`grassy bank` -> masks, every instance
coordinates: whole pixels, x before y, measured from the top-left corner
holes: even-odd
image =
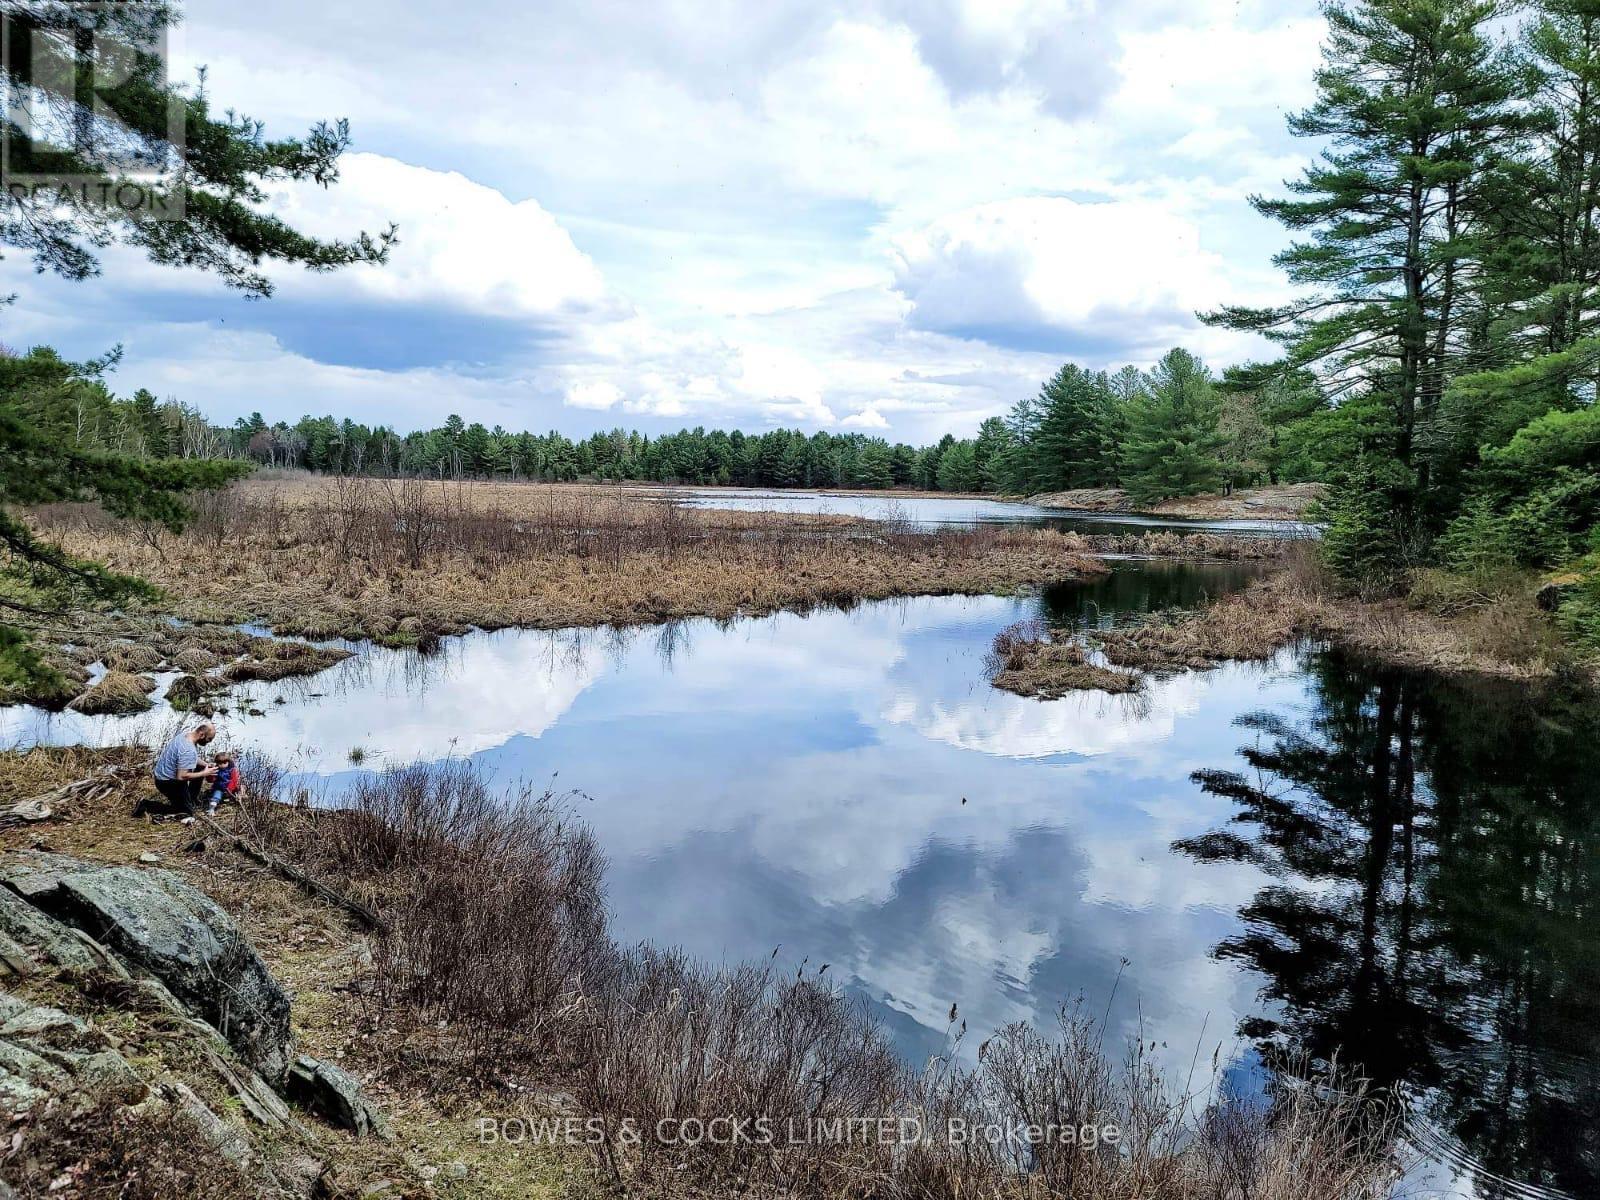
[[[30,513],[35,529],[74,554],[150,580],[164,592],[156,604],[111,614],[79,613],[37,629],[65,682],[48,695],[0,697],[64,704],[86,690],[85,668],[117,641],[144,646],[151,661],[140,670],[177,669],[171,659],[191,641],[210,654],[226,650],[210,643],[237,635],[218,626],[260,621],[281,634],[375,639],[387,645],[422,645],[472,626],[554,628],[605,623],[637,624],[695,616],[723,617],[903,595],[1002,592],[1105,572],[1083,541],[1050,532],[996,527],[928,533],[842,517],[692,511],[643,493],[621,489],[308,478],[250,481],[196,499],[197,517],[183,534],[112,519],[93,506],[56,505]],[[198,632],[174,632],[169,617],[200,624]],[[116,702],[139,707],[124,680]]]
[[[993,1032],[975,1059],[958,1053],[922,1068],[901,1063],[873,1022],[820,972],[766,963],[711,967],[651,946],[618,946],[606,930],[602,863],[587,832],[547,796],[493,791],[459,764],[388,772],[356,791],[346,812],[319,812],[271,804],[271,767],[251,763],[255,802],[230,816],[238,829],[373,908],[383,931],[364,936],[336,909],[309,899],[216,841],[197,846],[190,831],[129,821],[122,795],[29,831],[0,830],[0,847],[40,840],[79,857],[125,863],[154,852],[232,912],[294,996],[293,1018],[302,1046],[355,1072],[397,1129],[389,1144],[317,1135],[326,1177],[354,1196],[386,1178],[392,1195],[533,1196],[619,1194],[1132,1199],[1136,1197],[1354,1200],[1386,1195],[1395,1180],[1391,1111],[1344,1078],[1339,1089],[1285,1081],[1260,1102],[1222,1104],[1208,1082],[1178,1087],[1161,1078],[1141,1046],[1107,1047],[1096,1021],[1069,1007],[1051,1035],[1019,1025]],[[805,1130],[827,1123],[914,1119],[934,1135],[907,1143],[821,1137],[678,1144],[651,1131],[722,1117]],[[184,1149],[127,1112],[109,1110],[66,1142],[29,1144],[36,1161],[52,1153],[108,1162],[110,1138],[141,1147],[158,1165]],[[605,1136],[594,1146],[558,1148],[478,1141],[479,1119],[594,1117]],[[0,790],[22,790],[101,763],[123,752],[37,751],[0,756]],[[1079,1130],[1034,1146],[984,1141],[955,1144],[938,1132],[956,1123]],[[109,996],[83,994],[69,1003],[148,1042],[154,1069],[185,1070]],[[240,1181],[196,1178],[187,1195],[240,1195]]]
[[[1326,488],[1317,484],[1289,484],[1237,489],[1232,492],[1176,497],[1144,505],[1137,504],[1120,488],[1099,488],[1037,494],[1026,498],[1028,502],[1047,508],[1104,513],[1135,513],[1186,519],[1304,521],[1311,506],[1325,494]]]
[[[1567,673],[1597,677],[1595,653],[1564,630],[1560,619],[1540,605],[1540,580],[1528,574],[1507,574],[1495,580],[1473,580],[1432,571],[1415,574],[1405,595],[1368,600],[1341,592],[1321,568],[1312,545],[1282,556],[1275,571],[1248,588],[1197,610],[1159,613],[1143,622],[1082,637],[1073,630],[1052,630],[1037,621],[998,634],[987,666],[994,686],[1019,694],[1053,697],[1075,690],[1132,691],[1148,676],[1265,658],[1303,638],[1324,642],[1387,664],[1436,673],[1534,680]]]

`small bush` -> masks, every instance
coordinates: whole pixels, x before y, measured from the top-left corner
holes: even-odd
[[[429,1040],[443,1056],[479,1067],[550,1049],[549,1027],[554,1014],[577,998],[610,957],[603,892],[604,861],[588,828],[567,821],[557,797],[524,789],[497,796],[468,763],[454,762],[393,768],[358,782],[339,812],[298,813],[273,805],[276,779],[258,780],[246,766],[251,798],[247,817],[262,838],[286,847],[370,900],[389,928],[375,946],[376,992],[392,1011],[406,1013],[420,1025],[448,1031]]]

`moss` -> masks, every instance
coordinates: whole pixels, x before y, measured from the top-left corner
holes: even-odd
[[[175,679],[168,689],[166,697],[170,705],[178,711],[187,711],[195,708],[214,685],[199,677],[185,674]]]

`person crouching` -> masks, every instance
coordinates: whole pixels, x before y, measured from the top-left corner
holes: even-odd
[[[154,784],[164,803],[159,806],[142,797],[133,813],[136,817],[158,808],[188,816],[196,810],[203,786],[218,774],[216,767],[201,764],[197,748],[208,744],[215,738],[215,728],[209,723],[202,723],[194,729],[176,736],[158,754],[153,768]]]

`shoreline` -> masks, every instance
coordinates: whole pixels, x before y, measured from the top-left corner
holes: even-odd
[[[136,529],[83,506],[60,506],[35,514],[35,527],[70,553],[149,580],[164,592],[162,601],[120,614],[80,613],[41,630],[47,657],[65,682],[50,691],[0,693],[0,702],[59,707],[82,700],[91,683],[88,668],[112,652],[123,673],[87,704],[140,712],[159,670],[183,670],[192,701],[211,688],[204,671],[263,672],[263,677],[315,673],[314,658],[288,659],[232,627],[261,624],[281,638],[370,640],[384,646],[431,648],[439,638],[477,629],[650,625],[690,617],[726,618],[919,595],[1003,594],[1107,574],[1106,554],[1188,559],[1261,559],[1283,554],[1287,542],[1158,530],[1121,534],[1084,534],[1001,524],[931,531],[890,530],[856,519],[679,509],[632,491],[627,497],[588,490],[341,480],[249,481],[204,499],[196,522],[182,535]]]
[[[1450,615],[1433,613],[1399,599],[1371,601],[1336,595],[1302,562],[1290,561],[1238,592],[1197,609],[1153,613],[1146,622],[1080,636],[1072,630],[1056,631],[1032,621],[997,634],[991,656],[990,683],[1018,695],[1057,698],[1075,691],[1139,691],[1149,679],[1236,662],[1263,661],[1297,642],[1312,641],[1395,668],[1453,678],[1490,678],[1535,685],[1566,676],[1580,677],[1591,687],[1600,687],[1600,664],[1575,652],[1535,604],[1497,604]]]
[[[19,793],[112,769],[115,786],[62,800],[45,820],[0,828],[0,847],[18,868],[0,888],[5,929],[35,931],[50,924],[31,871],[78,870],[130,925],[184,887],[203,896],[210,927],[236,930],[233,954],[259,963],[283,998],[278,1035],[291,1056],[333,1066],[347,1104],[327,1107],[263,1095],[278,1080],[220,1043],[201,1011],[185,1021],[158,967],[132,987],[70,969],[27,971],[9,986],[27,1013],[82,1023],[101,1072],[115,1066],[119,1095],[89,1108],[80,1124],[25,1124],[24,1153],[7,1164],[41,1186],[75,1162],[92,1161],[142,1137],[141,1172],[192,1175],[186,1195],[252,1195],[266,1181],[290,1196],[595,1197],[690,1183],[689,1194],[719,1195],[754,1181],[753,1195],[799,1177],[783,1194],[834,1196],[838,1179],[870,1179],[882,1195],[931,1177],[947,1181],[933,1195],[1003,1195],[1011,1159],[933,1141],[893,1142],[908,1113],[966,1128],[986,1119],[1008,1128],[1041,1115],[982,1101],[983,1072],[1013,1067],[951,1064],[933,1076],[894,1056],[841,990],[780,964],[703,964],[649,945],[618,946],[605,923],[550,921],[561,907],[582,912],[603,895],[602,870],[581,824],[515,784],[488,799],[485,781],[448,766],[385,773],[374,797],[341,811],[297,810],[272,795],[271,770],[257,764],[258,795],[225,809],[214,829],[128,819],[129,801],[143,788],[148,751],[47,749],[0,754],[0,784]],[[1351,1077],[1329,1075],[1315,1104],[1259,1113],[1259,1152],[1305,1189],[1331,1177],[1390,1182],[1398,1173],[1394,1109]],[[1226,1163],[1169,1122],[1188,1105],[1138,1106],[1139,1091],[1072,1091],[1094,1101],[1069,1124],[1104,1129],[1109,1144],[1130,1133],[1145,1162],[1157,1155],[1190,1183],[1173,1197],[1216,1195]],[[1103,1047],[1094,1015],[1065,1006],[1059,1033],[995,1030],[990,1057],[1005,1065],[1049,1063],[1049,1079],[1062,1090],[1110,1084],[1114,1051]],[[670,1130],[724,1116],[789,1129],[890,1129],[891,1139],[681,1140]],[[1064,1138],[1057,1151],[1078,1161],[1084,1198],[1126,1196],[1125,1162]],[[713,1064],[688,1043],[703,1019],[731,1033]],[[815,1111],[814,1070],[856,1082]],[[773,1036],[794,1045],[791,1071],[760,1049]],[[563,1124],[581,1135],[564,1140],[520,1136],[522,1130]],[[56,1086],[75,1104],[96,1096],[80,1075]],[[426,818],[467,803],[450,836]],[[402,793],[421,808],[422,824],[406,824],[394,802]],[[120,926],[94,930],[115,953],[128,954]],[[1351,1121],[1367,1132],[1358,1160],[1348,1155]],[[272,862],[297,868],[319,887],[295,886]],[[508,942],[509,921],[533,939],[525,949]],[[46,928],[45,955],[72,940]],[[1311,1095],[1290,1081],[1285,1095]],[[191,1158],[214,1164],[201,1176]]]

